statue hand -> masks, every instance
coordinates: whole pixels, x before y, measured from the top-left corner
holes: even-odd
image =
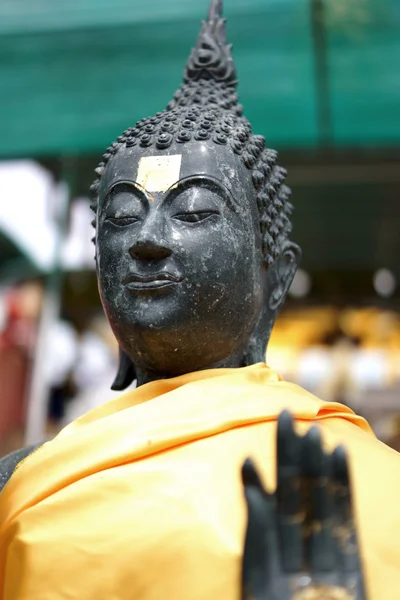
[[[243,464],[242,474],[248,511],[248,524],[244,552],[242,578],[244,600],[365,600],[365,596],[361,564],[354,520],[346,452],[340,445],[331,455],[323,452],[319,428],[313,426],[304,437],[298,436],[293,429],[293,421],[289,412],[283,411],[278,420],[277,447],[277,488],[275,494],[270,494],[264,489],[254,464],[249,459]]]

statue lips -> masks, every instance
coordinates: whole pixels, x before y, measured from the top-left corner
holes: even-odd
[[[132,274],[123,282],[127,289],[136,292],[144,292],[163,289],[171,287],[181,282],[183,277],[166,272],[160,272],[149,275]]]

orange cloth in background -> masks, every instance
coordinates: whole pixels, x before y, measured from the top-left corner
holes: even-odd
[[[319,424],[328,448],[344,442],[350,455],[361,544],[370,600],[397,600],[400,596],[400,456],[375,439],[365,421],[340,404],[325,403],[295,385],[281,381],[278,375],[262,363],[245,368],[209,370],[147,384],[97,408],[68,426],[52,441],[47,443],[20,466],[0,495],[0,600],[122,600],[201,599],[236,600],[240,598],[240,572],[246,523],[244,498],[240,477],[241,465],[247,456],[254,458],[270,488],[275,486],[275,441],[277,416],[285,408],[292,410],[303,432],[315,421]]]

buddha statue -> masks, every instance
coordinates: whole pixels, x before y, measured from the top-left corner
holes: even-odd
[[[101,302],[120,347],[120,365],[113,387],[122,391],[136,378],[137,386],[76,420],[39,448],[6,458],[0,466],[6,483],[0,495],[0,576],[4,600],[117,598],[121,600],[237,598],[264,600],[351,599],[390,600],[400,585],[400,509],[396,506],[400,483],[400,458],[375,438],[368,424],[344,405],[322,401],[283,379],[264,362],[267,343],[277,314],[283,304],[300,259],[300,248],[290,240],[292,207],[284,169],[277,165],[277,152],[266,147],[264,136],[254,135],[238,101],[236,71],[226,37],[221,0],[213,0],[185,69],[183,83],[165,110],[128,128],[104,153],[93,187],[96,265]]]
[[[242,367],[264,361],[266,347],[273,323],[293,278],[300,255],[300,248],[289,240],[292,206],[289,201],[290,189],[284,184],[286,171],[277,164],[277,152],[265,147],[265,137],[252,134],[250,122],[242,115],[236,92],[237,80],[230,48],[226,43],[224,22],[219,15],[221,2],[214,2],[184,72],[184,82],[165,111],[139,121],[125,132],[108,148],[96,170],[98,177],[93,186],[96,235],[96,259],[100,293],[104,309],[122,350],[122,364],[113,389],[123,388],[135,374],[139,385],[157,379],[218,367]]]

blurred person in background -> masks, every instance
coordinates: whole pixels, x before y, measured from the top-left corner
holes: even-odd
[[[117,393],[109,389],[114,378],[117,367],[118,345],[114,336],[103,314],[99,314],[92,319],[81,335],[77,347],[77,352],[72,372],[72,379],[77,393],[67,407],[63,423],[67,424],[92,409],[106,401],[112,399]]]
[[[12,287],[5,295],[4,302],[5,314],[3,330],[0,335],[0,456],[21,446],[23,442],[27,397],[31,371],[33,354],[35,347],[38,322],[43,295],[43,287],[41,281],[28,281]]]
[[[57,319],[52,325],[50,334],[47,338],[46,356],[44,366],[44,377],[49,393],[47,423],[47,433],[50,437],[58,432],[61,426],[69,403],[75,396],[77,392],[77,388],[73,378],[73,372],[78,360],[78,350],[79,346],[78,335],[73,325],[65,320]]]

